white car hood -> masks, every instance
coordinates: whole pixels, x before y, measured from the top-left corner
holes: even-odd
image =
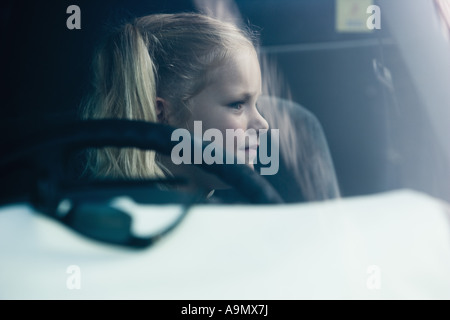
[[[447,204],[424,194],[406,189],[382,194],[318,203],[269,206],[195,206],[182,224],[154,247],[141,251],[128,250],[94,242],[75,233],[56,222],[36,213],[27,204],[0,208],[0,299],[450,299],[450,223]],[[70,266],[78,268],[78,289],[67,286]],[[143,229],[153,221],[144,217],[138,220]],[[166,209],[159,207],[160,212]]]

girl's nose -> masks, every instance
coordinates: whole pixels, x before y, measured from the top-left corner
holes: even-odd
[[[252,112],[249,121],[248,127],[257,130],[257,131],[261,129],[268,129],[269,127],[268,122],[262,116],[259,112],[255,105],[255,107],[252,110]]]

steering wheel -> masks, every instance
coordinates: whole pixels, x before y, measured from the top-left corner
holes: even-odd
[[[152,150],[168,156],[177,142],[171,141],[171,135],[175,128],[162,124],[139,121],[112,119],[102,119],[70,122],[40,126],[45,129],[24,128],[25,132],[13,132],[4,126],[0,130],[4,132],[0,137],[15,137],[0,142],[0,146],[5,153],[0,160],[0,170],[7,172],[10,168],[23,172],[21,161],[32,156],[37,168],[30,171],[33,176],[28,183],[14,181],[10,186],[2,182],[0,193],[0,203],[8,203],[18,199],[28,201],[39,211],[61,222],[70,228],[88,237],[103,242],[135,248],[147,248],[172,230],[183,220],[192,204],[197,203],[199,199],[190,195],[156,189],[154,183],[178,183],[178,180],[148,181],[106,181],[89,181],[85,182],[69,181],[69,189],[65,184],[64,163],[69,152],[87,148],[116,147],[132,147],[144,150]],[[132,218],[125,212],[106,205],[104,201],[127,193],[130,188],[134,188],[133,197],[141,202],[158,204],[174,203],[173,197],[177,197],[180,203],[184,205],[182,213],[167,227],[155,235],[143,238],[134,235],[132,231]],[[246,165],[227,165],[215,164],[209,165],[202,163],[197,165],[206,171],[215,175],[242,194],[252,204],[271,204],[282,203],[282,199],[270,184]],[[74,207],[64,203],[66,195],[76,203]],[[22,196],[27,190],[31,195],[31,199]],[[200,142],[190,139],[193,145]],[[225,164],[226,150],[222,155]],[[202,151],[208,145],[202,144]],[[153,191],[148,193],[147,186]]]
[[[140,121],[117,119],[102,119],[98,120],[77,121],[47,126],[42,130],[33,131],[20,137],[12,144],[1,147],[7,152],[0,161],[0,167],[33,153],[58,155],[61,160],[61,155],[68,150],[80,148],[103,147],[132,147],[144,150],[153,150],[165,155],[170,155],[173,147],[179,142],[171,141],[172,132],[175,128],[163,124]],[[217,176],[240,193],[252,204],[273,204],[282,202],[281,198],[269,182],[245,165],[239,165],[207,164],[203,163],[195,165]],[[226,151],[223,150],[223,163],[226,163]],[[191,138],[192,145],[199,142]],[[51,169],[56,170],[55,163]],[[206,145],[202,144],[202,151]]]

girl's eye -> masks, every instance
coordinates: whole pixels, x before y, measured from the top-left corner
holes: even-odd
[[[234,103],[228,105],[228,106],[233,109],[237,110],[241,110],[243,108],[243,104],[246,102],[236,102]]]

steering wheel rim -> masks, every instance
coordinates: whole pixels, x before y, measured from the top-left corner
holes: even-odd
[[[25,134],[20,136],[12,142],[7,143],[2,147],[6,152],[5,156],[0,159],[0,167],[8,164],[35,152],[41,152],[45,150],[54,150],[57,146],[61,153],[71,149],[99,147],[132,147],[144,150],[153,150],[165,155],[170,155],[173,147],[179,142],[170,140],[172,133],[176,128],[164,124],[122,119],[96,119],[92,120],[74,121],[49,125],[44,129],[32,130]],[[283,203],[282,199],[269,182],[259,175],[246,165],[239,165],[207,164],[203,162],[199,164],[192,163],[209,173],[215,175],[242,194],[251,204],[274,204]],[[200,143],[191,138],[192,145]],[[226,153],[224,149],[222,155],[226,160]],[[206,145],[202,144],[202,152]]]

